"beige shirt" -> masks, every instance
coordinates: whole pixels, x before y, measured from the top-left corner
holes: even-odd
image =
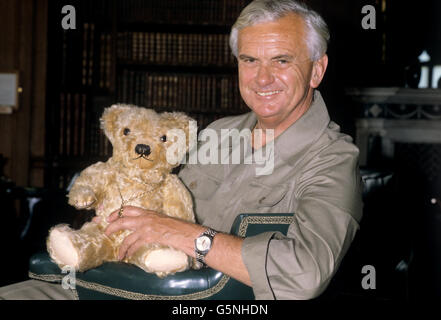
[[[242,256],[249,273],[256,299],[309,299],[317,296],[324,291],[352,241],[359,226],[362,214],[362,202],[361,198],[362,184],[358,167],[358,150],[350,137],[340,132],[339,126],[331,121],[320,93],[316,90],[313,103],[305,114],[274,140],[274,169],[270,175],[256,175],[256,167],[263,167],[258,164],[187,164],[179,174],[194,196],[196,215],[199,223],[222,232],[229,232],[235,217],[241,213],[294,213],[294,222],[290,225],[286,236],[278,232],[265,232],[259,235],[245,238],[242,249]],[[257,121],[255,114],[251,112],[244,115],[224,118],[212,123],[209,127],[216,130],[235,128],[241,130],[245,128],[252,129]],[[250,147],[252,142],[240,140]],[[219,154],[222,148],[219,142]]]

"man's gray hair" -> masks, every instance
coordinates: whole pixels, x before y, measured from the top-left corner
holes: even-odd
[[[260,23],[275,21],[291,13],[297,14],[303,18],[306,28],[306,38],[305,40],[309,50],[311,61],[317,61],[326,53],[330,35],[327,24],[319,14],[311,9],[305,4],[295,0],[254,0],[249,5],[244,8],[232,28],[230,35],[230,46],[234,55],[238,58],[238,34],[240,29]]]

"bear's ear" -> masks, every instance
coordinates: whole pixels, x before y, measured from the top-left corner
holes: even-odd
[[[160,115],[160,126],[168,130],[174,130],[176,129],[181,130],[185,133],[186,141],[186,151],[193,146],[190,145],[194,137],[191,136],[195,136],[197,140],[197,125],[195,120],[184,113],[180,112],[165,112]]]
[[[104,130],[105,135],[109,138],[110,141],[113,145],[116,136],[116,132],[119,127],[119,118],[122,113],[130,109],[128,105],[119,104],[115,104],[105,109],[100,120],[100,126],[102,130]]]

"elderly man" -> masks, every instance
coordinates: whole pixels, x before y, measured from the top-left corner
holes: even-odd
[[[153,241],[177,248],[206,264],[252,287],[257,299],[308,299],[316,297],[324,291],[351,243],[359,226],[362,211],[361,196],[361,182],[358,171],[358,150],[351,142],[351,138],[339,132],[339,127],[330,120],[325,104],[317,88],[324,76],[328,61],[326,50],[329,37],[327,26],[320,16],[299,2],[290,0],[255,0],[244,9],[232,29],[230,41],[231,48],[238,60],[240,93],[252,112],[243,115],[221,119],[208,126],[218,132],[223,129],[248,129],[254,132],[262,128],[262,137],[244,141],[255,151],[272,144],[274,153],[274,165],[271,174],[256,175],[255,164],[188,164],[180,173],[181,178],[193,194],[198,224],[192,224],[150,211],[134,207],[125,207],[123,218],[115,212],[109,217],[108,234],[127,228],[134,232],[124,241],[119,252],[121,258],[134,253],[139,246]],[[235,217],[242,212],[272,213],[281,212],[294,213],[294,222],[290,225],[286,236],[276,232],[267,232],[245,239],[227,234]],[[199,248],[200,242],[205,242],[205,248]]]
[[[218,120],[208,127],[219,132],[223,129],[258,129],[273,130],[273,142],[264,133],[262,139],[250,139],[253,149],[257,150],[270,142],[274,144],[274,169],[270,175],[258,175],[251,164],[187,165],[179,174],[194,196],[196,213],[200,225],[187,223],[132,207],[124,210],[125,219],[118,219],[116,212],[109,218],[112,222],[107,230],[108,234],[123,229],[132,229],[135,235],[124,243],[119,256],[131,255],[142,243],[158,242],[175,247],[194,257],[200,255],[194,241],[208,230],[210,248],[200,259],[210,266],[252,287],[257,299],[308,299],[316,297],[324,291],[356,233],[361,217],[361,182],[358,172],[358,150],[351,142],[351,138],[339,132],[339,127],[329,119],[325,104],[317,88],[324,76],[328,61],[326,50],[329,34],[325,23],[319,15],[296,1],[282,0],[255,0],[244,9],[232,29],[230,45],[238,60],[240,93],[252,112],[245,115]],[[268,232],[244,239],[227,234],[235,217],[242,212],[294,212],[294,220],[286,236],[276,232]]]

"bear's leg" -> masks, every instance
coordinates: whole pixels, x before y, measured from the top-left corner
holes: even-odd
[[[47,242],[47,246],[50,256],[61,269],[65,266],[69,266],[78,271],[83,271],[97,266],[101,264],[105,261],[109,261],[116,260],[116,251],[112,242],[108,237],[104,235],[103,231],[99,225],[92,222],[88,222],[79,230],[74,230],[65,225],[59,225],[51,229]]]
[[[148,272],[155,273],[160,277],[164,277],[170,274],[186,270],[191,266],[191,258],[187,256],[184,252],[174,249],[170,247],[154,245],[147,245],[137,250],[129,259],[129,262],[134,264]]]

